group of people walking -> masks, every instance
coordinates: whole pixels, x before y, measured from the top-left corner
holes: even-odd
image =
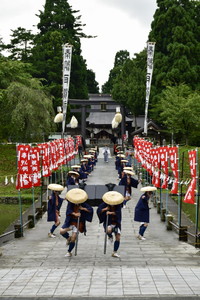
[[[124,186],[124,195],[116,191],[111,190],[105,193],[102,198],[102,203],[98,206],[96,211],[99,221],[103,226],[105,234],[104,247],[104,253],[106,253],[107,238],[113,245],[112,257],[119,258],[118,250],[120,245],[122,214],[122,208],[125,208],[127,203],[131,198],[131,187],[138,188],[139,181],[132,177],[134,174],[132,166],[128,165],[122,152],[116,155],[116,168],[118,172],[119,184]],[[71,258],[73,249],[75,248],[75,256],[77,252],[78,238],[79,232],[86,234],[86,222],[92,222],[93,218],[94,210],[87,202],[88,196],[86,192],[79,186],[68,191],[65,198],[68,202],[66,210],[66,215],[64,223],[60,229],[60,234],[66,239],[66,243],[68,247],[67,253],[64,255]],[[135,221],[141,222],[137,239],[144,240],[144,234],[149,222],[149,209],[148,202],[153,192],[156,188],[151,186],[149,187],[144,187],[140,190],[144,192],[141,196],[135,208],[134,217]],[[48,187],[52,192],[51,196],[48,202],[48,221],[55,221],[49,232],[49,237],[55,237],[54,231],[60,224],[60,211],[63,201],[59,194],[65,188],[61,185],[55,184],[50,184]]]

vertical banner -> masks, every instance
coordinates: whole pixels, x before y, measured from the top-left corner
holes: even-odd
[[[63,46],[63,112],[62,131],[62,135],[64,136],[66,120],[67,109],[68,99],[69,88],[70,78],[71,65],[72,51],[72,46],[67,44],[66,44],[64,45]]]
[[[154,42],[148,42],[147,45],[147,67],[146,84],[146,94],[145,107],[145,111],[144,128],[144,134],[148,135],[147,134],[147,121],[148,109],[150,93],[151,84],[153,71],[153,60],[154,56],[155,44]]]
[[[183,201],[186,203],[194,204],[195,202],[195,191],[196,187],[197,163],[197,159],[196,161],[197,155],[197,151],[195,150],[190,150],[192,151],[188,151],[189,158],[189,162],[191,178],[192,179],[190,183],[189,187],[186,193]]]

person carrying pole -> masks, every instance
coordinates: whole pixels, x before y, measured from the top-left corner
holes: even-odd
[[[56,184],[49,184],[48,187],[48,189],[52,190],[52,193],[50,197],[49,198],[48,203],[47,216],[47,220],[48,222],[52,222],[53,221],[54,223],[49,232],[48,235],[51,238],[55,238],[56,236],[54,233],[55,229],[59,226],[60,222],[60,211],[63,201],[63,199],[59,196],[60,192],[64,190],[64,188],[62,185]]]
[[[75,255],[77,254],[78,238],[79,232],[84,233],[86,236],[86,221],[91,222],[92,222],[93,214],[93,208],[89,205],[87,203],[83,203],[88,199],[88,197],[87,193],[83,190],[79,188],[74,188],[70,190],[69,190],[66,195],[66,199],[68,200],[68,203],[66,211],[66,218],[64,223],[60,230],[60,234],[66,239],[67,239],[68,250],[65,256],[66,257],[71,257],[72,255],[72,251],[75,246]],[[72,233],[70,237],[68,231],[72,231]]]
[[[121,204],[124,200],[124,199],[123,195],[118,192],[114,191],[110,191],[106,193],[105,193],[102,198],[103,202],[99,205],[97,209],[97,213],[99,220],[100,223],[103,223],[104,231],[105,231],[104,248],[104,254],[106,254],[107,239],[107,235],[109,240],[112,244],[113,240],[113,232],[115,236],[115,240],[113,250],[112,257],[119,258],[120,258],[120,256],[117,252],[119,248],[120,244],[121,230],[121,223],[122,219],[121,208]]]

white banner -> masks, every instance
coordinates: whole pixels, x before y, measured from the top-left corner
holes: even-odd
[[[147,67],[146,84],[146,93],[145,110],[144,128],[144,134],[148,135],[147,134],[147,121],[148,109],[150,93],[151,84],[153,71],[153,60],[155,47],[155,43],[153,42],[148,42],[147,45]]]
[[[68,96],[69,90],[70,76],[71,66],[72,50],[72,46],[68,44],[64,44],[66,45],[63,45],[63,117],[62,126],[62,130],[63,136],[65,131],[66,117],[67,112]]]

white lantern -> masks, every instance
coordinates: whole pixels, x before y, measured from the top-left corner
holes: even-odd
[[[63,112],[62,114],[61,112],[57,114],[54,119],[54,123],[61,123],[63,120]]]
[[[116,122],[115,118],[113,118],[112,123],[112,127],[113,129],[118,127],[119,123],[117,122]]]
[[[78,122],[76,118],[74,117],[76,116],[72,116],[71,121],[70,119],[70,124],[71,128],[77,128],[78,126]]]

